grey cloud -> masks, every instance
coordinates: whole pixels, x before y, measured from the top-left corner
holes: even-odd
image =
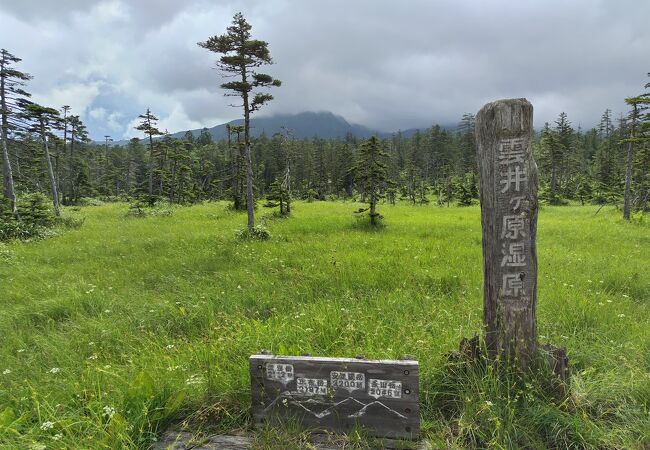
[[[253,36],[268,41],[276,64],[262,69],[282,80],[284,86],[273,91],[276,98],[260,114],[326,109],[363,125],[388,130],[458,122],[463,112],[475,112],[484,103],[498,98],[526,96],[536,106],[536,124],[554,120],[558,113],[565,110],[575,125],[594,126],[605,107],[624,112],[624,97],[639,93],[646,80],[650,30],[646,25],[650,3],[629,1],[610,2],[585,0],[512,2],[508,1],[369,1],[264,0],[217,2],[203,0],[177,1],[73,1],[54,2],[30,0],[0,6],[0,20],[9,25],[1,30],[3,44],[18,53],[34,76],[34,91],[47,93],[75,83],[87,88],[100,84],[99,94],[85,108],[105,108],[107,117],[121,117],[125,136],[134,111],[150,107],[173,128],[199,123],[207,126],[240,116],[217,86],[222,82],[214,68],[215,56],[195,44],[225,30],[235,12],[242,10],[253,27]],[[97,112],[91,128],[94,135],[105,134]],[[107,100],[106,92],[119,92],[120,103]],[[27,43],[22,37],[28,33],[43,37]]]

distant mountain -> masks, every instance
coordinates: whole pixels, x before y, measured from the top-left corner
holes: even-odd
[[[291,130],[295,138],[300,139],[318,137],[325,139],[343,138],[349,134],[359,138],[367,138],[373,135],[387,136],[389,133],[373,130],[364,126],[349,123],[342,117],[329,112],[304,112],[296,114],[282,114],[266,117],[252,117],[251,122],[251,137],[258,137],[264,133],[268,136],[283,132],[283,127]],[[226,125],[243,125],[243,119],[238,119],[224,124],[218,125],[209,129],[214,140],[227,139]],[[183,138],[186,132],[182,131],[171,135],[177,138]],[[199,136],[202,129],[190,130],[195,137]]]
[[[268,136],[283,132],[283,127],[290,130],[295,138],[300,139],[317,137],[325,139],[345,138],[348,134],[357,138],[364,139],[374,135],[384,138],[390,137],[394,132],[375,130],[361,125],[349,123],[342,117],[329,112],[303,112],[296,114],[279,114],[267,117],[252,117],[251,122],[251,137],[258,137],[264,133]],[[227,139],[226,125],[243,125],[243,119],[237,119],[208,129],[214,141]],[[404,137],[410,137],[416,132],[416,128],[400,131]],[[183,139],[187,131],[180,131],[170,135],[175,138]],[[196,139],[203,129],[189,130]],[[124,140],[114,143],[114,145],[125,145],[128,141]],[[456,126],[442,126],[450,130],[454,130]]]

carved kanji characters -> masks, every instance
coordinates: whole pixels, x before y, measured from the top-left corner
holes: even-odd
[[[519,239],[519,236],[526,237],[525,226],[525,221],[523,216],[519,215],[503,215],[503,224],[501,234],[501,238],[507,238],[513,240]]]
[[[503,165],[507,165],[524,162],[524,152],[523,143],[521,139],[516,139],[512,140],[506,140],[502,141],[499,151],[498,157],[499,163]]]
[[[508,166],[507,171],[504,173],[505,177],[498,182],[503,185],[501,189],[501,193],[505,193],[510,191],[512,185],[515,192],[521,192],[521,183],[528,181],[528,180],[525,168],[521,168],[520,166]]]
[[[503,283],[502,285],[503,295],[509,297],[517,297],[525,294],[523,281],[519,273],[512,274],[503,274]]]
[[[506,252],[506,243],[503,243],[502,247],[502,251],[503,257],[501,263],[501,267],[521,267],[526,265],[526,259],[524,243],[522,242],[515,242],[509,244]]]
[[[512,208],[513,212],[518,212],[521,207],[522,201],[523,201],[527,198],[524,196],[514,196],[509,200],[509,204],[514,204]]]

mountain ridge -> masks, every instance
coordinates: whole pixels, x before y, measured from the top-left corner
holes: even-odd
[[[350,134],[356,138],[365,139],[375,135],[381,138],[386,138],[398,133],[408,138],[423,128],[413,128],[391,132],[377,130],[361,125],[348,122],[344,117],[327,111],[314,112],[309,110],[301,113],[291,114],[285,113],[251,118],[251,136],[255,138],[265,134],[269,137],[286,129],[291,131],[295,139],[310,139],[316,137],[323,139],[343,139]],[[208,128],[214,142],[227,139],[227,126],[243,125],[243,119],[237,119],[224,123]],[[188,131],[192,133],[194,139],[198,138],[203,128],[198,129],[186,130],[170,133],[171,138],[183,139]],[[129,140],[115,141],[113,145],[125,145]],[[455,126],[441,126],[448,129],[455,129]]]

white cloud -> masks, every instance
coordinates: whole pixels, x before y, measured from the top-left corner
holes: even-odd
[[[35,75],[29,86],[36,100],[57,108],[66,103],[87,120],[92,137],[110,134],[134,136],[133,120],[148,107],[161,118],[161,127],[171,131],[209,126],[239,117],[241,112],[228,106],[232,99],[222,97],[219,73],[213,69],[215,56],[195,44],[224,31],[234,13],[241,10],[253,26],[253,36],[268,41],[276,64],[263,69],[283,81],[283,87],[274,90],[275,99],[258,114],[329,110],[351,121],[386,130],[457,122],[464,112],[476,112],[483,103],[497,98],[526,96],[534,103],[537,126],[565,111],[575,125],[594,126],[605,107],[624,112],[623,98],[641,92],[649,69],[645,56],[650,45],[650,29],[646,24],[650,11],[650,2],[623,0],[619,2],[542,0],[515,3],[505,0],[485,2],[452,0],[393,2],[331,0],[327,2],[284,0],[175,1],[79,0],[23,0],[0,4],[3,44],[24,60],[19,67]]]
[[[101,83],[97,82],[92,82],[87,84],[75,83],[70,83],[52,88],[51,90],[43,92],[33,92],[33,98],[37,103],[58,108],[64,105],[71,105],[71,110],[76,114],[80,113],[85,114],[88,108],[99,94]]]

